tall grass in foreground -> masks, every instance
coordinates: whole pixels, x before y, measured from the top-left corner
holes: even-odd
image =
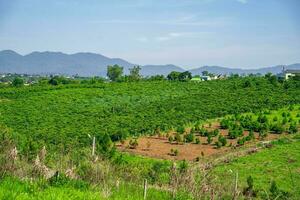
[[[122,184],[118,189],[114,188],[111,190],[107,190],[101,186],[87,187],[80,188],[80,187],[74,185],[68,184],[60,186],[52,186],[44,181],[36,181],[32,182],[28,181],[22,181],[16,178],[6,177],[0,181],[0,200],[9,200],[13,199],[18,200],[25,200],[29,199],[38,200],[42,199],[47,200],[54,200],[52,199],[65,200],[69,199],[74,200],[82,199],[91,200],[100,200],[104,199],[115,200],[139,200],[143,198],[143,188],[135,185],[127,184]],[[166,199],[173,199],[169,192],[156,189],[150,188],[147,193],[147,199],[151,200]],[[190,199],[187,195],[182,194],[178,195],[176,199]]]

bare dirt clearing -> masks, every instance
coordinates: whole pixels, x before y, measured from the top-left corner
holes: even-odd
[[[117,148],[121,151],[123,151],[135,154],[156,158],[174,160],[187,160],[191,161],[201,157],[205,157],[217,155],[223,155],[228,152],[234,151],[234,149],[239,148],[237,144],[238,139],[231,139],[227,138],[227,143],[226,147],[216,148],[215,142],[218,140],[218,137],[214,137],[210,145],[207,142],[207,137],[203,137],[196,133],[196,138],[199,138],[201,144],[189,143],[185,143],[179,144],[175,142],[170,143],[166,136],[157,137],[159,136],[144,136],[137,139],[138,145],[135,149],[129,148],[129,141],[125,141],[122,145],[121,143],[117,144]],[[228,130],[220,129],[219,123],[213,123],[210,127],[207,125],[204,127],[209,131],[219,129],[221,135],[227,137],[228,133]],[[286,134],[275,134],[269,133],[264,141],[268,141],[277,139],[281,137]],[[255,140],[246,143],[243,147],[252,146],[256,143],[263,141],[259,140],[259,134],[255,132]],[[172,149],[178,149],[178,155],[176,156],[172,155],[171,152]],[[244,131],[244,136],[249,135],[249,131]]]

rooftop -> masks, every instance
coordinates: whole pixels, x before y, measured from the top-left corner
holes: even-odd
[[[300,70],[294,69],[289,69],[285,70],[285,73],[300,73]]]

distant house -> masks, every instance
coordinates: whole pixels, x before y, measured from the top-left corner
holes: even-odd
[[[286,71],[283,67],[282,73],[281,73],[277,75],[278,77],[279,78],[287,80],[292,77],[296,76],[300,76],[300,70],[287,69]]]
[[[213,79],[209,76],[201,76],[201,79],[205,81],[208,81]]]
[[[194,77],[189,81],[196,82],[201,82],[203,80],[199,77]]]

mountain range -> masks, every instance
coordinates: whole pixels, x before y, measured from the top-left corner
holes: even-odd
[[[23,56],[11,50],[0,51],[0,73],[36,74],[44,75],[49,74],[56,74],[73,75],[77,74],[81,76],[106,76],[107,65],[112,65],[117,64],[124,67],[124,73],[128,74],[130,68],[136,65],[120,58],[110,58],[100,54],[90,53],[83,53],[67,54],[59,52],[33,52]],[[277,65],[277,66],[254,69],[231,68],[216,66],[205,66],[189,70],[194,75],[200,75],[204,71],[216,74],[246,74],[255,73],[265,74],[269,72],[276,74],[282,72],[283,65]],[[166,65],[148,65],[140,66],[142,76],[161,75],[166,75],[173,71],[177,71],[182,72],[187,70],[175,65],[170,64]],[[289,65],[285,65],[285,69],[300,69],[300,63]]]

